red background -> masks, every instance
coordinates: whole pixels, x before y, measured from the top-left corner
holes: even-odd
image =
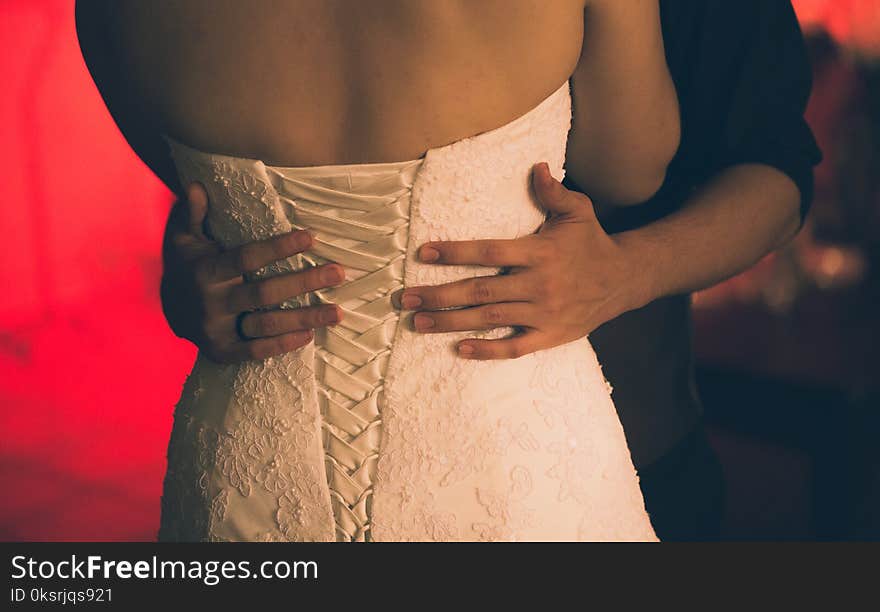
[[[163,320],[158,300],[159,254],[164,221],[171,199],[170,193],[133,154],[110,118],[86,70],[75,37],[72,0],[0,1],[0,144],[0,222],[2,241],[0,260],[0,431],[4,432],[0,460],[0,540],[153,540],[157,528],[162,475],[173,406],[196,352],[190,344],[174,337]]]

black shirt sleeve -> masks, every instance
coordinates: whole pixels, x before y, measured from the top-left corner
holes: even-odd
[[[665,183],[652,199],[640,205],[615,209],[602,219],[602,226],[611,233],[629,230],[655,221],[681,208],[695,190],[734,164],[759,163],[777,168],[793,180],[801,191],[801,213],[805,215],[813,198],[813,167],[822,158],[804,114],[812,85],[812,72],[803,37],[790,0],[661,0],[661,16],[668,65],[679,97],[682,127],[681,145],[668,170]],[[567,179],[563,182],[570,188],[580,191],[579,187]]]
[[[821,161],[821,154],[804,116],[812,85],[812,73],[803,37],[790,0],[761,0],[754,4],[754,21],[739,25],[751,28],[737,75],[733,75],[733,88],[719,151],[713,174],[735,164],[756,163],[772,166],[789,176],[801,191],[801,220],[805,217],[813,198],[813,166]]]

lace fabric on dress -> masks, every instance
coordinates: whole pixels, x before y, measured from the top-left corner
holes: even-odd
[[[313,343],[281,357],[222,367],[199,355],[178,403],[169,447],[159,539],[215,541],[520,540],[655,540],[609,389],[587,338],[514,360],[483,362],[459,358],[454,344],[464,337],[502,338],[515,331],[508,327],[472,333],[420,334],[410,330],[390,301],[390,294],[403,286],[440,284],[500,272],[498,268],[421,264],[414,254],[425,241],[520,237],[536,231],[545,218],[529,187],[532,165],[547,160],[554,175],[561,178],[571,114],[571,101],[567,82],[532,110],[504,126],[427,152],[423,158],[401,162],[293,168],[269,167],[259,161],[201,152],[168,139],[183,183],[202,181],[210,197],[208,226],[226,248],[304,227],[317,237],[311,250],[253,274],[254,279],[333,261],[346,267],[346,283],[283,303],[282,308],[333,302],[344,310],[341,324],[319,330]]]

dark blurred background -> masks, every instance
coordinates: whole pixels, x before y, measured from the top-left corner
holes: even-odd
[[[87,74],[75,40],[72,0],[0,0],[0,144],[0,285],[4,293],[0,305],[0,486],[6,493],[0,507],[0,540],[152,540],[158,525],[159,499],[173,406],[196,353],[189,344],[174,337],[163,320],[158,299],[161,233],[172,196],[133,154],[115,128]],[[738,540],[880,539],[880,140],[880,0],[797,0],[795,4],[808,38],[816,78],[808,116],[826,159],[816,172],[817,196],[806,226],[794,243],[736,278],[694,297],[698,377],[714,445],[721,455],[729,489],[725,518],[725,538]]]
[[[880,0],[796,2],[814,67],[814,87],[807,116],[825,157],[816,172],[816,198],[804,229],[792,245],[772,255],[741,276],[695,296],[694,318],[699,387],[711,427],[712,442],[720,453],[730,489],[725,532],[729,539],[880,539],[880,246]]]

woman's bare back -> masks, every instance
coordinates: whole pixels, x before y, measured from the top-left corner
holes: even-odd
[[[335,305],[341,315],[336,325],[315,330],[313,341],[273,359],[256,358],[219,367],[201,352],[176,406],[163,491],[159,539],[209,541],[656,540],[607,383],[586,335],[524,359],[468,360],[454,349],[472,332],[422,333],[390,299],[396,292],[423,284],[464,286],[480,276],[498,276],[501,266],[438,266],[419,261],[416,251],[429,241],[532,239],[548,218],[528,180],[536,162],[545,160],[552,175],[562,175],[573,111],[566,73],[550,82],[551,93],[520,86],[532,107],[513,107],[513,117],[494,114],[487,98],[511,99],[516,79],[499,79],[493,66],[482,64],[487,45],[474,43],[464,51],[428,26],[419,71],[411,58],[390,66],[385,78],[380,67],[394,59],[377,42],[382,36],[372,32],[365,59],[354,48],[332,63],[331,100],[344,101],[325,120],[334,123],[327,161],[314,154],[284,111],[284,99],[261,94],[258,104],[241,88],[240,109],[224,109],[237,122],[270,106],[289,134],[276,140],[274,118],[254,120],[251,129],[269,139],[188,146],[172,137],[169,142],[181,185],[203,184],[208,197],[207,227],[222,250],[304,228],[315,240],[302,256],[286,258],[245,277],[243,295],[283,277],[327,265],[343,267],[346,277],[337,285],[285,301],[277,311]],[[384,82],[406,97],[413,82],[427,95],[378,102]],[[233,311],[278,306],[278,298],[257,289],[262,298],[232,306]],[[288,142],[303,158],[275,163],[269,147]],[[484,330],[476,336],[486,341],[512,339],[516,329],[508,325]],[[308,121],[321,122],[321,90],[302,111]],[[386,133],[408,132],[420,121],[432,129],[395,141],[384,139]],[[282,55],[282,50],[259,48],[236,56],[258,62],[261,54]],[[367,156],[367,162],[338,163],[345,155]],[[246,146],[263,147],[248,159],[238,152]],[[244,67],[219,64],[224,73],[243,73]],[[354,154],[343,121],[356,133]],[[317,55],[306,70],[317,81]],[[464,134],[439,128],[468,124]],[[218,122],[211,131],[225,138],[225,125]],[[459,57],[442,66],[433,56]],[[217,154],[227,145],[238,148],[232,155]],[[393,55],[415,54],[418,43]],[[373,133],[386,150],[370,145]]]
[[[200,149],[258,158],[277,165],[298,166],[399,161],[421,157],[424,151],[502,126],[537,105],[570,77],[578,64],[584,28],[584,0],[557,1],[509,0],[373,0],[364,3],[345,0],[301,0],[241,2],[234,0],[191,0],[158,6],[153,2],[113,2],[108,25],[115,53],[137,98],[167,133]]]

